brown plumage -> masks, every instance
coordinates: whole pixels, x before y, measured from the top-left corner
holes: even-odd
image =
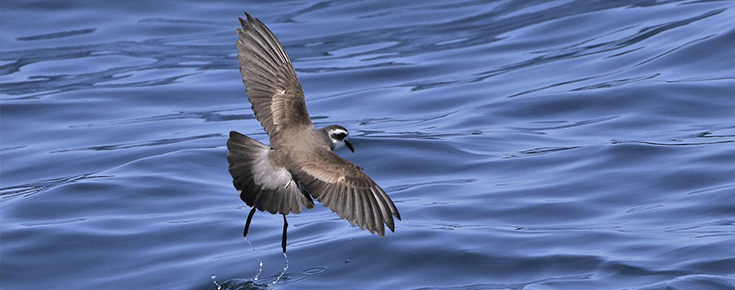
[[[247,20],[239,18],[242,28],[237,29],[240,68],[252,108],[256,117],[270,137],[270,147],[237,132],[231,132],[227,143],[229,168],[235,186],[244,202],[253,207],[248,217],[244,234],[246,235],[253,215],[256,209],[284,216],[282,247],[286,252],[286,215],[290,213],[301,213],[302,207],[313,208],[313,197],[352,224],[383,237],[386,225],[391,231],[395,230],[394,217],[400,220],[400,214],[389,196],[357,165],[338,156],[332,151],[344,145],[354,152],[347,129],[338,125],[332,125],[319,129],[314,128],[306,108],[304,94],[289,57],[276,37],[262,22],[246,13]]]

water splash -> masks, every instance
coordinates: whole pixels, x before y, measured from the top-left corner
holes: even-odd
[[[283,254],[285,261],[285,265],[282,271],[276,279],[272,282],[267,285],[275,285],[283,276],[287,270],[289,266],[289,261],[287,256],[285,252]]]
[[[245,238],[247,242],[250,246],[253,252],[256,253],[255,256],[258,261],[259,269],[258,268],[258,273],[254,276],[252,280],[254,281],[258,281],[261,274],[263,270],[263,263],[259,256],[258,257],[257,252],[256,250],[251,242],[246,236]]]
[[[212,279],[214,284],[217,286],[217,290],[221,290],[222,289],[221,285],[217,283],[216,279],[216,275],[212,273],[211,278]]]
[[[255,256],[258,262],[259,267],[258,272],[252,279],[254,282],[259,280],[263,270],[263,266],[264,264],[261,259],[257,254],[257,252],[250,240],[246,237],[245,236],[246,241],[247,241],[251,248],[256,254]],[[289,266],[289,261],[287,256],[286,253],[283,253],[284,259],[285,259],[285,263],[284,267],[282,271],[277,277],[275,280],[267,284],[268,286],[272,286],[274,285],[281,280],[287,270],[288,270]]]

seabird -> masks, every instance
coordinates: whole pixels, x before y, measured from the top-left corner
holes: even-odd
[[[333,151],[345,145],[354,153],[347,129],[337,124],[318,129],[314,127],[307,110],[303,91],[289,57],[275,35],[259,20],[246,13],[246,19],[238,18],[242,27],[237,29],[240,70],[254,114],[270,138],[270,147],[233,130],[227,142],[229,167],[234,185],[243,201],[249,206],[253,207],[248,216],[244,231],[245,237],[256,209],[282,215],[284,220],[282,243],[283,252],[286,253],[287,222],[286,217],[289,213],[300,214],[303,207],[310,209],[314,207],[313,197],[351,224],[384,237],[386,225],[391,231],[395,230],[394,218],[401,219],[398,210],[386,192],[363,172],[363,168],[338,156]]]

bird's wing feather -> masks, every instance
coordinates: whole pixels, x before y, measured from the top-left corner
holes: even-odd
[[[383,189],[379,186],[355,164],[340,157],[328,149],[324,148],[317,150],[299,162],[299,167],[295,174],[303,189],[337,214],[351,223],[369,231],[384,236],[386,226],[393,232],[395,225],[393,216],[400,220],[400,214],[390,198]]]
[[[240,70],[243,76],[243,81],[247,88],[247,93],[256,117],[273,141],[279,133],[282,126],[304,126],[313,127],[307,110],[303,91],[289,57],[276,37],[262,22],[246,13],[247,20],[239,18],[242,28],[236,29],[240,39],[236,43],[239,51],[238,58],[241,65]]]

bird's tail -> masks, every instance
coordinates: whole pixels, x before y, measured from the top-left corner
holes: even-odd
[[[249,137],[233,131],[227,141],[229,170],[233,179],[233,183],[243,201],[250,206],[255,207],[261,211],[267,211],[274,214],[300,213],[302,205],[308,208],[313,208],[314,204],[310,196],[301,192],[289,171],[285,168],[274,165],[268,157],[269,147]]]

